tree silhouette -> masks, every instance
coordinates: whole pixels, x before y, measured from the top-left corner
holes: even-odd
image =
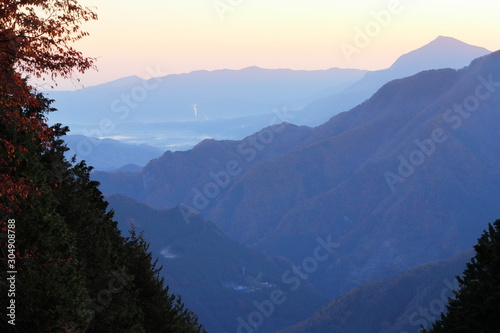
[[[440,319],[435,322],[430,330],[422,330],[423,333],[439,333],[443,332],[464,333],[485,333],[500,332],[500,219],[489,225],[487,229],[479,239],[474,247],[476,254],[465,270],[462,277],[457,277],[460,284],[459,290],[455,292],[455,298],[449,300],[446,313],[441,315]]]
[[[71,44],[89,34],[81,30],[81,24],[87,21],[97,19],[97,14],[90,8],[82,6],[75,0],[1,0],[0,5],[0,61],[2,65],[15,66],[19,72],[40,77],[45,74],[49,75],[53,78],[60,77],[69,78],[74,71],[83,72],[93,67],[93,58],[84,57],[80,51],[76,51]]]
[[[32,180],[16,171],[27,150],[26,143],[16,141],[17,133],[26,133],[42,147],[48,147],[53,134],[46,122],[46,105],[27,83],[23,75],[31,75],[38,78],[48,74],[53,80],[58,77],[70,78],[75,71],[83,72],[93,67],[93,59],[85,57],[70,45],[88,34],[80,29],[83,22],[97,19],[97,14],[89,8],[81,6],[74,0],[0,0],[0,120],[4,126],[0,130],[0,206],[0,211],[11,214],[19,211],[18,203],[31,195],[40,195],[39,190],[33,185]]]
[[[29,85],[25,76],[60,78],[70,78],[74,72],[83,72],[93,67],[93,59],[85,57],[72,47],[72,43],[88,35],[80,29],[81,23],[98,18],[91,9],[81,6],[74,0],[0,0],[0,332],[97,332],[121,333],[170,332],[203,332],[195,316],[183,307],[178,298],[169,294],[161,279],[143,240],[123,238],[96,182],[90,179],[91,168],[83,162],[67,161],[64,154],[68,150],[62,139],[69,129],[61,125],[47,126],[47,113],[55,111],[51,106],[52,102]],[[8,221],[15,221],[15,243],[9,244],[7,235]],[[8,323],[7,306],[15,302],[15,325]],[[6,296],[12,289],[7,278],[16,275],[15,290],[9,300]]]

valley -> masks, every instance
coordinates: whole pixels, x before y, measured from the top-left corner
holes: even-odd
[[[0,333],[83,333],[492,333],[500,331],[500,153],[500,53],[495,32],[500,28],[500,3],[488,0],[470,2],[380,1],[155,1],[32,0],[0,2]]]
[[[500,161],[498,157],[500,116],[498,112],[500,81],[500,56],[498,52],[474,60],[468,67],[457,70],[450,69],[430,70],[387,83],[370,98],[350,111],[341,113],[318,127],[299,126],[288,123],[274,124],[241,140],[205,140],[186,151],[169,151],[151,161],[139,172],[94,173],[93,178],[99,181],[104,194],[111,195],[117,193],[147,204],[156,209],[180,210],[185,223],[200,217],[212,222],[221,232],[254,251],[286,260],[295,270],[281,270],[281,283],[301,287],[304,282],[330,301],[373,281],[404,275],[406,271],[418,266],[455,256],[471,247],[484,228],[484,221],[493,221],[498,214]],[[327,239],[336,249],[321,261],[313,253],[319,239]],[[236,291],[249,290],[250,286],[232,281],[228,283]],[[167,246],[168,242],[151,238],[154,247]],[[121,215],[121,221],[136,221],[129,216]],[[277,284],[279,279],[265,283]],[[264,325],[262,331],[272,331]],[[218,283],[227,287],[228,281]]]

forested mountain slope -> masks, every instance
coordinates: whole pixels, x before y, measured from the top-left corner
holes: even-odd
[[[396,274],[416,265],[448,257],[470,247],[482,229],[474,221],[491,220],[500,214],[498,204],[499,199],[500,141],[500,52],[476,59],[469,67],[459,70],[446,69],[422,72],[414,76],[388,83],[366,102],[314,129],[285,127],[280,133],[267,129],[240,142],[206,141],[185,153],[166,153],[162,158],[151,161],[139,174],[95,174],[96,179],[102,180],[105,193],[125,193],[158,207],[167,207],[182,203],[198,211],[229,235],[257,249],[284,256],[298,263],[308,255],[307,251],[318,236],[330,235],[340,244],[337,264],[326,267],[318,280],[311,280],[332,296],[337,296],[357,285],[381,277]],[[190,185],[179,192],[177,184],[184,180]],[[251,165],[245,164],[245,159],[252,161]]]

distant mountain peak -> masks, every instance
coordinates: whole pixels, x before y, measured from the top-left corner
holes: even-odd
[[[258,67],[260,66],[250,66],[246,67],[240,70],[245,71],[260,70],[266,70],[266,68]]]
[[[391,70],[395,69],[399,70],[411,67],[415,67],[415,64],[421,64],[422,70],[427,69],[450,68],[461,68],[468,65],[470,60],[490,53],[492,52],[482,47],[468,44],[452,37],[444,36],[439,36],[429,43],[415,50],[403,55],[397,59],[395,63],[391,66]],[[428,68],[430,63],[432,68]]]
[[[471,49],[479,49],[483,50],[487,52],[492,52],[484,48],[469,44],[455,38],[447,36],[443,36],[441,35],[429,43],[420,48],[420,49],[435,47],[453,47]]]
[[[438,42],[449,41],[458,42],[464,44],[466,44],[465,43],[455,38],[449,36],[445,36],[441,35],[434,40],[430,43]]]
[[[136,85],[143,82],[145,80],[135,75],[131,75],[125,77],[119,78],[115,80],[108,82],[95,85],[86,87],[85,88],[79,90],[85,90],[92,89],[90,90],[112,89],[118,89],[131,86]]]

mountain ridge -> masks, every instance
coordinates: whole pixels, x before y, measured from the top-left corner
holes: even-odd
[[[473,220],[491,220],[500,214],[497,207],[500,162],[498,158],[500,117],[497,107],[500,103],[500,90],[496,89],[500,76],[500,51],[473,61],[469,67],[460,70],[446,69],[425,71],[411,77],[389,82],[370,99],[350,111],[334,117],[322,126],[313,129],[288,125],[282,133],[273,133],[270,128],[254,135],[253,140],[224,142],[208,141],[189,152],[178,153],[176,159],[184,164],[173,166],[164,158],[148,165],[145,173],[134,175],[137,184],[128,183],[128,191],[143,191],[144,179],[150,179],[152,186],[146,202],[162,207],[158,199],[182,203],[198,210],[226,233],[239,241],[258,249],[299,262],[306,256],[310,244],[319,236],[331,235],[335,241],[345,245],[338,251],[337,264],[326,267],[310,281],[332,298],[368,281],[393,275],[416,265],[448,257],[472,245],[475,235],[480,232]],[[494,90],[466,120],[453,110],[453,104],[471,100],[480,83],[483,96],[490,89]],[[244,158],[254,157],[255,162],[228,179],[222,176],[232,159],[243,166]],[[398,167],[411,156],[418,156],[424,160],[414,167],[410,165],[406,175],[398,175]],[[106,193],[120,192],[113,188],[113,175],[96,174]],[[172,197],[173,182],[184,178],[189,181],[182,194]],[[394,184],[394,193],[385,175],[389,172],[401,178]],[[205,207],[193,205],[193,197],[205,195]],[[302,139],[288,144],[286,138],[294,136],[302,132]],[[238,153],[238,147],[242,145],[251,151],[247,154]],[[203,165],[205,169],[200,173],[193,165]],[[163,175],[175,170],[175,177]]]
[[[99,124],[102,118],[109,118],[116,124],[135,122],[152,122],[202,120],[206,117],[210,119],[218,119],[226,117],[240,117],[272,112],[273,108],[285,105],[291,108],[300,106],[315,99],[317,94],[321,94],[325,89],[339,91],[360,78],[367,71],[335,68],[326,70],[304,71],[263,69],[251,67],[241,70],[195,71],[187,74],[172,74],[165,76],[159,76],[146,80],[133,76],[76,91],[57,91],[47,92],[48,96],[56,100],[55,107],[67,111],[52,115],[51,122],[59,122],[69,124]],[[199,113],[193,110],[193,105],[197,105]]]
[[[466,262],[473,256],[473,250],[471,249],[452,258],[415,267],[395,277],[373,282],[354,289],[325,306],[308,319],[286,329],[279,331],[279,333],[297,333],[301,332],[330,333],[354,332],[375,333],[396,333],[407,332],[418,333],[421,325],[429,327],[433,320],[437,319],[441,311],[443,311],[448,297],[453,297],[453,291],[458,289],[458,283],[454,277],[461,275],[466,266]],[[390,299],[390,305],[386,302]]]
[[[251,314],[267,313],[273,293],[283,294],[284,302],[273,305],[273,320],[267,320],[268,316],[258,326],[261,332],[273,332],[296,322],[299,318],[306,319],[314,310],[326,304],[329,300],[313,290],[312,286],[305,282],[298,286],[282,278],[283,274],[292,270],[291,264],[282,258],[278,258],[256,252],[226,236],[213,224],[204,220],[194,212],[183,206],[176,207],[168,210],[156,210],[127,197],[114,195],[107,198],[123,233],[133,226],[137,232],[143,232],[150,245],[150,250],[163,268],[162,273],[171,291],[182,295],[184,303],[197,314],[206,329],[212,332],[234,332],[241,323],[251,321]],[[307,309],[302,308],[307,303]]]
[[[354,107],[370,97],[387,82],[412,75],[424,70],[447,68],[459,69],[468,65],[472,60],[490,53],[487,49],[467,44],[451,37],[446,37],[440,36],[429,43],[417,49],[403,55],[398,58],[389,68],[380,70],[367,72],[363,78],[341,92],[313,102],[305,108],[298,118],[298,123],[313,126],[319,125],[340,112],[346,111]]]

